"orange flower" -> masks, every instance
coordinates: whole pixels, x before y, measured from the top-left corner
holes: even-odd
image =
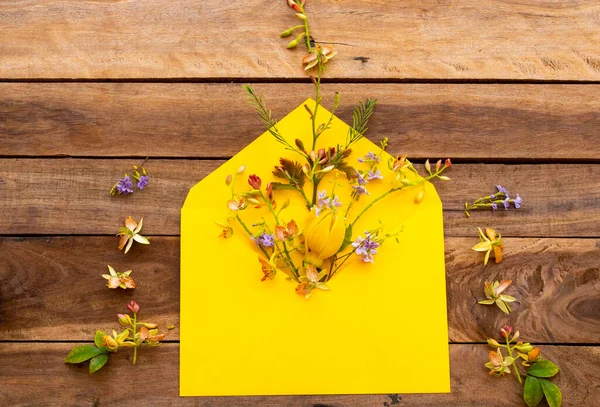
[[[120,236],[120,240],[118,248],[121,250],[125,249],[124,253],[126,254],[130,249],[134,241],[143,244],[150,244],[150,241],[145,237],[139,234],[142,228],[143,222],[143,218],[141,218],[139,224],[130,216],[125,219],[125,227],[121,227],[117,236]]]
[[[264,259],[259,257],[259,263],[260,261],[262,267],[262,271],[264,275],[261,280],[261,281],[265,281],[267,278],[271,280],[275,278],[277,270],[276,266],[273,262],[273,257],[275,256],[272,256],[268,261]]]
[[[291,220],[286,227],[279,225],[275,226],[275,235],[279,240],[284,241],[296,237],[299,232],[298,226],[294,220]]]

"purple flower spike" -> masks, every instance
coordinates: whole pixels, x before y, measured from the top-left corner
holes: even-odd
[[[507,194],[507,190],[501,186],[499,185],[497,185],[496,188],[497,188],[499,193],[502,193]]]
[[[358,161],[361,163],[366,162],[374,162],[372,161],[379,163],[380,161],[379,157],[373,152],[369,152],[368,154],[363,157],[359,158],[358,157]]]
[[[137,184],[137,186],[140,190],[144,190],[143,189],[146,185],[147,187],[149,176],[145,175],[141,175],[139,180]]]
[[[132,188],[133,188],[132,182],[129,176],[125,176],[124,178],[119,180],[116,187],[119,194],[126,194],[132,193],[134,192]]]

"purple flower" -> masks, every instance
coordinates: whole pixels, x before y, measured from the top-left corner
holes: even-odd
[[[265,232],[260,235],[255,237],[256,236],[251,236],[252,239],[257,245],[265,247],[273,247],[274,245],[274,235],[269,234]]]
[[[383,179],[383,177],[381,174],[380,170],[376,170],[376,172],[370,171],[369,172],[367,176],[368,181],[370,181],[376,179]]]
[[[488,197],[491,199],[495,199],[495,194],[493,194]]]
[[[148,183],[149,176],[145,175],[141,175],[139,180],[137,184],[137,186],[140,190],[144,190],[143,189]]]
[[[365,162],[374,161],[378,163],[380,162],[380,160],[375,153],[371,152],[368,153],[368,154],[363,157],[359,158],[358,157],[358,162],[362,162],[361,163]]]
[[[521,198],[518,193],[516,199],[513,200],[514,205],[516,209],[519,209],[522,202],[522,198]]]
[[[331,198],[326,198],[326,191],[324,190],[318,192],[318,200],[317,205],[322,207],[327,206],[329,205],[330,199]]]
[[[503,202],[503,204],[505,208],[505,210],[509,210],[508,209],[510,205],[509,198],[507,197]]]
[[[355,253],[365,262],[369,262],[374,263],[373,255],[377,253],[377,248],[379,247],[379,243],[371,240],[371,235],[367,231],[365,240],[360,235],[357,240],[351,244],[355,249]]]
[[[342,205],[342,204],[339,200],[337,196],[336,195],[330,205],[331,208],[337,207],[341,207]]]
[[[495,211],[498,209],[498,205],[496,203],[492,203],[491,206],[494,212]]]
[[[129,176],[127,175],[122,179],[118,180],[116,187],[117,190],[119,194],[127,194],[132,193],[134,192],[132,188],[133,188],[132,182]]]
[[[507,194],[507,190],[501,186],[499,185],[497,185],[496,188],[497,188],[499,193],[502,193]]]
[[[367,181],[361,173],[357,170],[355,170],[357,176],[357,180],[359,185],[364,185],[368,182]]]
[[[356,192],[359,195],[364,195],[362,194],[369,195],[369,193],[363,185],[357,185],[352,187]]]
[[[274,245],[274,235],[266,233],[264,233],[259,237],[260,243],[263,247],[273,247]]]

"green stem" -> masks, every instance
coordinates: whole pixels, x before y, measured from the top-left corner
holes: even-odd
[[[134,349],[133,364],[136,364],[137,356],[137,352],[138,346],[136,340],[137,320],[137,315],[138,314],[134,313],[133,326],[133,341],[135,344]]]
[[[242,220],[238,213],[236,213],[236,217],[237,221],[241,224],[244,229],[252,239],[253,235],[253,234]],[[258,246],[265,256],[266,256],[268,260],[270,257],[267,251],[262,246],[258,245]]]
[[[514,357],[513,360],[512,365],[514,369],[517,376],[518,380],[520,384],[523,384],[519,370],[515,362],[516,359]],[[510,343],[507,334],[506,341],[508,353],[511,358],[513,357],[513,348],[510,347]]]

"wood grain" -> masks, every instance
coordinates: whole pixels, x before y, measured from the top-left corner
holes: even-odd
[[[524,405],[518,383],[514,377],[493,378],[489,376],[485,367],[488,347],[484,345],[450,345],[452,394],[377,395],[295,396],[286,397],[178,398],[178,372],[179,346],[175,344],[165,344],[159,348],[143,349],[138,355],[137,366],[132,366],[130,352],[119,352],[113,355],[105,367],[90,377],[85,366],[67,365],[62,362],[69,350],[78,344],[68,344],[0,344],[0,358],[3,362],[3,367],[0,371],[0,398],[9,406],[81,406],[126,405],[131,400],[138,400],[153,406],[277,406],[304,407],[327,406],[331,407],[352,406],[372,407],[409,406],[476,406],[499,407]],[[543,346],[542,353],[559,364],[561,371],[552,381],[560,387],[563,393],[563,406],[592,407],[597,405],[600,400],[600,347],[579,347]],[[126,377],[135,377],[135,384],[128,383]]]
[[[59,83],[0,83],[0,155],[9,156],[101,156],[231,157],[264,131],[258,117],[246,102],[245,95],[239,84]],[[347,123],[351,122],[352,106],[368,97],[377,98],[379,103],[370,125],[369,137],[376,142],[385,136],[390,138],[392,151],[423,159],[437,156],[490,160],[600,160],[600,146],[596,132],[600,126],[600,85],[518,85],[394,84],[329,84],[323,86],[328,107],[335,91],[342,91],[343,101],[337,115]],[[313,93],[312,85],[286,84],[260,84],[255,87],[264,95],[276,118],[281,118]]]
[[[190,188],[223,162],[218,160],[152,160],[146,165],[152,177],[150,186],[142,192],[127,196],[111,197],[108,192],[113,183],[137,161],[131,160],[87,159],[0,159],[0,211],[8,215],[0,218],[0,234],[20,235],[27,234],[115,234],[126,216],[145,217],[144,232],[149,235],[179,235],[179,211]],[[600,165],[505,165],[455,164],[448,174],[454,181],[436,184],[445,208],[445,228],[447,236],[475,236],[477,226],[493,227],[506,236],[555,237],[600,237]],[[470,219],[463,214],[464,203],[493,192],[496,184],[502,184],[514,195],[519,192],[524,200],[524,206],[518,211],[475,211]]]
[[[306,75],[299,66],[303,51],[290,52],[286,49],[287,39],[279,39],[279,33],[298,22],[283,1],[251,0],[241,3],[215,0],[71,1],[38,0],[34,1],[2,2],[0,6],[0,25],[3,29],[0,45],[0,78],[21,79],[60,78],[301,78]],[[351,2],[316,0],[307,5],[312,21],[312,31],[316,41],[336,44],[339,54],[331,65],[328,77],[362,79],[449,79],[600,80],[600,33],[597,28],[598,3],[594,0],[573,0],[566,2],[468,0],[459,2],[406,0],[401,5],[385,0],[363,0]]]
[[[51,238],[0,238],[0,282],[0,340],[35,340],[50,341],[91,339],[96,329],[110,330],[116,327],[116,313],[125,311],[125,303],[135,298],[141,305],[144,318],[160,324],[163,329],[171,325],[177,327],[167,335],[170,340],[179,340],[179,237],[153,237],[151,247],[134,247],[126,257],[116,249],[116,237],[55,237]],[[506,238],[505,260],[499,265],[491,264],[484,269],[481,254],[469,249],[478,241],[474,238],[446,238],[446,255],[449,333],[449,342],[483,342],[487,337],[495,335],[501,325],[509,323],[519,328],[526,340],[541,343],[600,343],[600,266],[598,262],[600,239],[538,239]],[[511,279],[515,282],[507,291],[518,299],[508,317],[495,307],[475,304],[483,298],[483,281],[496,279]],[[138,287],[134,290],[108,290],[101,276],[108,263],[120,271],[132,268]]]

